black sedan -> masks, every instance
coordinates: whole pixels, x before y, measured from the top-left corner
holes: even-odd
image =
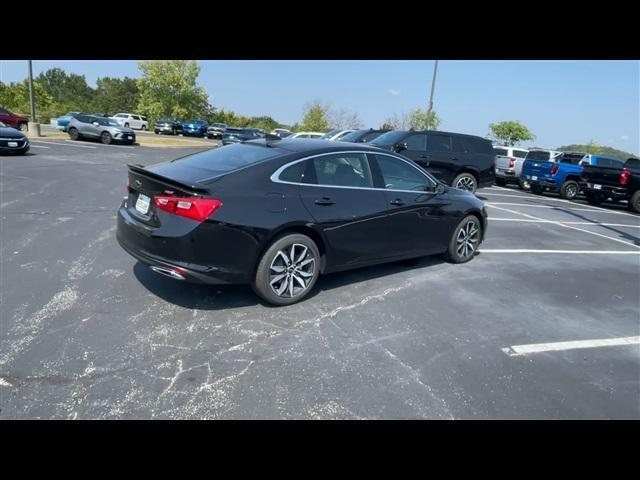
[[[270,137],[209,150],[151,166],[129,165],[128,193],[117,212],[117,240],[126,251],[156,272],[178,280],[219,284],[249,283],[260,297],[271,304],[286,305],[299,301],[310,292],[320,274],[435,254],[444,254],[450,262],[462,263],[472,259],[484,237],[487,225],[487,216],[483,202],[471,193],[446,186],[401,155],[369,146],[296,139],[274,140]]]
[[[30,147],[29,141],[22,131],[6,126],[4,123],[0,122],[0,154],[6,155],[7,154],[13,154],[22,155],[29,151]]]

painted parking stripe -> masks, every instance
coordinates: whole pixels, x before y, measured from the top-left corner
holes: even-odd
[[[635,225],[633,224],[604,223],[600,222],[588,222],[566,221],[561,222],[568,225],[585,225],[600,226],[619,227],[636,228],[640,228],[640,223]],[[531,220],[527,219],[505,218],[495,218],[489,217],[489,222],[500,221],[512,222],[529,223],[553,223],[553,221],[545,220]]]
[[[625,250],[626,251],[607,250],[573,250],[551,249],[484,249],[480,248],[478,252],[483,253],[522,253],[561,254],[594,254],[617,255],[640,255],[640,251],[631,251]]]
[[[550,223],[569,229],[579,231],[596,236],[627,245],[632,246],[636,248],[640,248],[640,245],[622,240],[617,238],[591,231],[580,228],[562,223],[563,222],[549,220],[549,221],[545,223]],[[493,205],[488,203],[486,204],[492,206],[495,208],[514,214],[523,216],[530,219],[537,220],[547,220],[541,218],[513,210]]]
[[[589,207],[578,208],[572,207],[565,207],[549,205],[541,205],[520,203],[502,202],[487,202],[487,205],[493,205],[521,206],[530,208],[551,209],[561,211],[566,210],[585,211],[598,212],[599,210]],[[619,214],[630,215],[638,218],[634,215],[624,212],[605,210],[605,212],[613,214]]]
[[[575,341],[558,342],[522,345],[518,345],[502,348],[503,352],[510,356],[521,356],[531,354],[556,351],[561,351],[579,349],[607,347],[619,346],[640,345],[640,336],[633,336],[629,337],[623,337],[603,339],[598,339]]]
[[[53,145],[68,146],[79,148],[97,149],[96,148],[98,147],[86,145],[78,145],[67,143],[60,143],[48,141],[44,141],[49,145]],[[64,141],[67,142],[72,142],[70,141]],[[33,141],[30,143],[34,143]]]
[[[568,200],[543,196],[525,195],[510,195],[494,193],[482,192],[482,194],[491,195],[497,195],[516,198],[532,199],[548,201],[552,201],[569,204],[570,205],[582,205]],[[594,205],[583,205],[588,208],[608,213],[615,213],[629,216],[633,217],[638,218],[638,215],[628,212],[617,211]],[[512,192],[513,190],[501,188],[497,189],[504,191]]]
[[[51,147],[41,145],[37,145],[31,144],[31,147],[37,148],[41,148],[48,149]]]

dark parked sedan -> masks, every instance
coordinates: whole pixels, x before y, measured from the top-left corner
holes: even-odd
[[[249,283],[261,298],[272,304],[285,305],[299,301],[311,291],[319,275],[374,264],[443,253],[450,262],[459,263],[471,260],[485,236],[487,217],[483,202],[469,192],[447,187],[403,156],[364,145],[350,146],[337,142],[263,139],[210,150],[151,166],[129,165],[128,196],[123,200],[117,215],[117,239],[125,250],[156,272],[178,280],[209,283]]]
[[[24,133],[14,128],[9,127],[0,121],[0,154],[13,154],[22,155],[29,151],[30,145],[28,140]]]

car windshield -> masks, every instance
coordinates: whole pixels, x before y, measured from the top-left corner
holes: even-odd
[[[64,116],[73,116],[79,114],[79,112],[69,112]]]
[[[6,125],[2,122],[0,122],[0,127],[6,127]]]
[[[174,162],[200,169],[206,170],[215,175],[217,173],[226,173],[254,163],[287,153],[283,149],[241,143],[226,146],[194,154],[189,156],[174,160]]]
[[[219,128],[223,129],[226,128],[226,125],[221,123],[213,123],[215,124],[211,124],[211,127]]]
[[[341,131],[341,130],[336,129],[328,132],[321,137],[323,139],[329,139],[331,138]]]
[[[351,132],[347,134],[340,138],[340,141],[347,142],[357,142],[358,140],[365,131],[366,130],[360,130],[352,132]]]
[[[393,145],[399,141],[400,141],[406,136],[407,132],[403,131],[391,131],[381,135],[375,139],[370,142],[370,144],[375,146],[378,145],[382,145],[386,146],[389,145]]]
[[[108,126],[119,127],[121,126],[114,120],[110,118],[97,118],[93,121],[97,121],[100,125],[104,126]]]

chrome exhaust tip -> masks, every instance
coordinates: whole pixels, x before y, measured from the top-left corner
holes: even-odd
[[[184,280],[187,278],[183,274],[174,269],[169,268],[165,267],[155,266],[150,266],[150,269],[155,272],[178,280]]]

